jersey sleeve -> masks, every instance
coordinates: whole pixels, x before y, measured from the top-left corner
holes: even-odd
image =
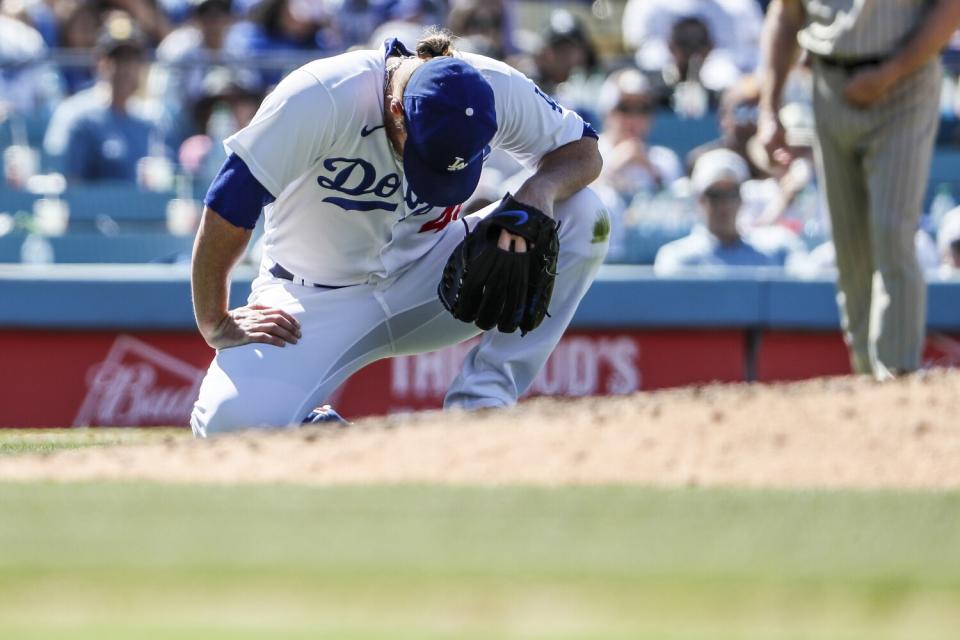
[[[333,142],[338,128],[336,106],[328,89],[307,71],[297,70],[288,75],[265,99],[250,124],[223,142],[228,154],[233,152],[245,163],[254,177],[276,198],[292,183],[307,171]]]
[[[534,170],[543,156],[551,151],[583,137],[587,130],[584,121],[576,112],[566,109],[546,94],[533,82],[518,71],[512,71],[502,87],[505,95],[497,101],[499,128],[493,144],[506,151],[525,166]]]
[[[263,208],[275,199],[261,183],[257,181],[243,161],[236,154],[230,154],[211,184],[203,203],[235,226],[252,230],[255,226]]]

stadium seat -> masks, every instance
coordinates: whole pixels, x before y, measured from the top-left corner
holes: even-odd
[[[672,111],[663,110],[657,112],[649,138],[649,144],[668,147],[677,153],[682,160],[689,151],[704,143],[719,137],[719,126],[716,113],[710,112],[697,119],[686,119],[682,118]]]
[[[25,236],[20,233],[12,233],[0,237],[0,264],[5,263],[16,263],[20,262],[20,249]]]
[[[937,192],[940,185],[945,184],[951,188],[954,199],[960,202],[960,149],[953,147],[936,147],[932,159],[930,174],[928,178],[923,210],[929,211],[933,199]]]
[[[24,191],[0,187],[0,212],[8,213],[12,215],[21,212],[31,213],[33,209],[33,203],[41,196]]]
[[[39,149],[42,145],[46,129],[50,119],[50,114],[45,112],[25,115],[16,114],[9,118],[0,122],[0,150],[14,143],[21,144],[26,143],[30,146]]]
[[[688,235],[692,229],[692,225],[678,224],[655,224],[646,223],[638,225],[626,227],[625,232],[623,262],[627,264],[644,265],[652,265],[658,251],[663,245]]]
[[[71,232],[94,230],[97,219],[104,216],[117,223],[119,229],[125,231],[166,231],[166,207],[174,194],[143,191],[134,185],[109,183],[70,186],[61,196],[69,207],[69,227]],[[33,204],[42,195],[0,187],[0,212],[15,213],[19,211],[32,212]]]
[[[109,236],[93,233],[73,233],[65,235],[46,238],[53,249],[54,263],[123,263],[174,262],[188,261],[194,238],[158,233],[144,233]],[[0,237],[0,263],[20,263],[20,251],[25,235],[18,233]]]
[[[166,207],[173,194],[144,191],[134,185],[110,183],[71,185],[62,196],[69,206],[71,221],[92,220],[99,215],[106,215],[118,222],[165,222]]]
[[[954,186],[954,192],[956,196],[958,183],[960,183],[960,149],[953,147],[937,147],[934,152],[928,184],[935,189],[936,185],[943,183],[947,183]]]

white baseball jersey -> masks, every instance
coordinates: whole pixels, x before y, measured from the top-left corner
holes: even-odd
[[[288,75],[265,100],[249,125],[225,141],[225,146],[244,161],[255,178],[277,199],[265,208],[264,263],[279,264],[298,277],[314,283],[337,286],[365,283],[372,277],[393,276],[425,255],[435,243],[441,229],[459,217],[460,206],[436,208],[419,200],[404,180],[401,159],[396,155],[384,131],[385,50],[363,50],[311,62]],[[481,73],[494,91],[498,130],[490,145],[501,148],[532,169],[544,154],[582,137],[584,121],[543,94],[530,80],[504,63],[475,54],[457,54]]]

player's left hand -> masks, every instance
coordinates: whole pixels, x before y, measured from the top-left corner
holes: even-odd
[[[556,223],[542,212],[519,201],[507,194],[496,209],[486,215],[456,248],[448,260],[438,287],[438,294],[443,305],[456,319],[474,324],[485,331],[495,328],[509,334],[519,328],[523,335],[537,328],[546,316],[557,271],[559,244]]]
[[[529,182],[519,189],[514,199],[519,202],[531,207],[552,217],[553,200],[548,194],[543,193]],[[523,253],[527,251],[527,242],[524,237],[510,232],[506,229],[502,229],[498,239],[498,248],[504,251]]]
[[[857,108],[864,109],[873,106],[887,95],[899,79],[887,65],[879,65],[858,72],[846,81],[843,92],[845,100],[851,105]]]
[[[514,197],[516,201],[533,208],[552,218],[553,204],[553,198],[548,194],[541,191],[529,181],[519,189]],[[504,251],[510,251],[518,253],[523,253],[527,251],[527,240],[521,236],[512,233],[503,228],[498,239],[498,248]]]
[[[498,240],[498,247],[504,251],[510,251],[518,253],[525,253],[527,249],[526,239],[521,236],[511,233],[505,229],[502,229]]]

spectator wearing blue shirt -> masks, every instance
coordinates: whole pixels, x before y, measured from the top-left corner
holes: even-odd
[[[688,236],[669,243],[660,248],[655,258],[654,269],[657,275],[674,275],[690,268],[738,266],[782,266],[784,257],[772,255],[760,249],[738,230],[737,220],[742,204],[740,187],[749,177],[749,169],[743,158],[728,149],[716,149],[703,154],[695,164],[691,182],[704,216],[704,224],[696,226]]]
[[[56,155],[62,150],[60,161],[62,171],[69,181],[119,181],[136,182],[138,160],[157,153],[156,146],[162,148],[162,137],[153,122],[132,113],[131,101],[139,87],[144,68],[144,46],[139,31],[127,14],[110,14],[98,39],[96,70],[98,81],[94,87],[63,103],[55,114],[45,141],[47,152]]]
[[[240,57],[268,54],[284,54],[288,69],[273,66],[262,70],[262,82],[264,86],[274,85],[282,78],[285,72],[297,67],[314,58],[339,52],[340,46],[334,41],[334,16],[327,10],[325,3],[314,0],[263,0],[251,10],[249,20],[236,23],[228,34],[225,49]]]

